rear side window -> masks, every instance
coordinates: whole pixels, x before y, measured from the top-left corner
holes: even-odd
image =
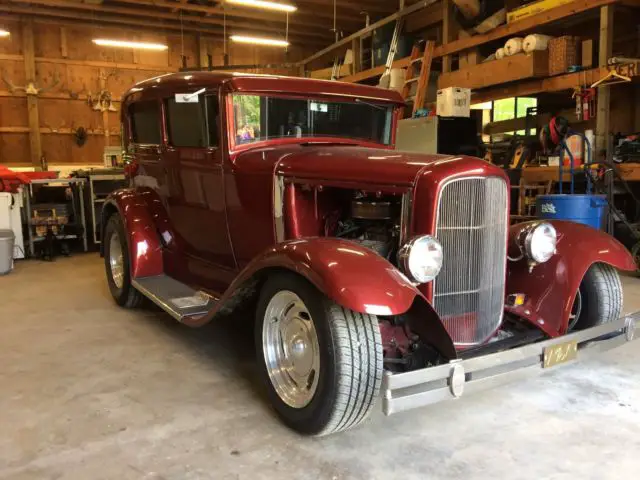
[[[156,101],[143,101],[132,104],[129,108],[129,113],[132,131],[133,142],[140,144],[150,144],[157,145],[161,144],[160,113],[159,103]]]
[[[218,136],[217,132],[218,124],[218,106],[217,97],[213,95],[201,96],[198,103],[177,103],[174,97],[166,100],[167,129],[169,136],[169,143],[176,147],[205,147],[218,145]]]

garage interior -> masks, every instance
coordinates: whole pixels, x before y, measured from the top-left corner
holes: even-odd
[[[414,155],[476,156],[500,168],[510,181],[509,224],[556,218],[589,225],[601,231],[581,239],[588,247],[600,233],[620,243],[640,269],[640,8],[639,0],[401,0],[305,0],[264,2],[248,0],[0,0],[0,293],[3,333],[0,337],[0,426],[0,479],[147,478],[319,478],[323,479],[424,478],[634,478],[640,466],[637,426],[640,422],[640,355],[637,344],[629,344],[553,371],[463,398],[385,417],[378,407],[363,425],[339,434],[316,438],[303,437],[280,422],[258,377],[253,301],[200,328],[188,328],[151,304],[132,310],[116,305],[105,277],[103,208],[114,191],[134,184],[121,107],[126,93],[139,82],[167,74],[215,72],[290,76],[395,90],[401,100],[394,149]],[[637,271],[619,271],[624,297],[622,316],[640,311],[640,282]],[[246,119],[237,139],[259,140],[261,125]]]

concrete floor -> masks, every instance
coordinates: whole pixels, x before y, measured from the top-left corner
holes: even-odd
[[[452,402],[384,418],[378,411],[367,424],[345,434],[319,439],[302,438],[283,427],[271,411],[256,381],[250,332],[237,326],[240,317],[196,330],[183,327],[158,311],[128,311],[116,308],[108,294],[101,260],[94,254],[43,263],[35,261],[19,262],[14,273],[0,279],[0,479],[9,479],[283,479],[411,479],[467,478],[569,479],[638,478],[640,460],[640,343],[627,345],[595,360],[552,371],[544,376]],[[625,277],[625,311],[640,310],[640,279]]]

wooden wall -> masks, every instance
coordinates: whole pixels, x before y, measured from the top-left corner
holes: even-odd
[[[179,34],[145,33],[126,28],[103,28],[52,23],[42,23],[37,20],[23,19],[3,22],[3,27],[11,32],[11,36],[0,38],[0,149],[0,164],[15,166],[39,165],[39,157],[31,154],[38,146],[33,144],[34,117],[38,117],[41,151],[50,166],[64,164],[101,164],[104,145],[118,146],[120,142],[119,101],[114,101],[117,112],[103,112],[92,110],[86,99],[104,88],[111,92],[113,100],[119,100],[124,92],[134,83],[143,79],[178,70],[181,66],[181,53],[187,57],[187,65],[196,67],[199,60],[199,52],[212,54],[214,66],[223,64],[222,39],[204,38],[185,32],[183,45]],[[280,49],[229,44],[229,64],[285,63],[285,53]],[[162,52],[137,51],[96,46],[90,40],[97,37],[130,40],[153,41],[168,44],[169,50]],[[10,84],[20,88],[26,85],[29,59],[28,44],[23,37],[28,35],[29,22],[33,32],[33,53],[35,57],[35,87],[45,89],[29,100],[23,90],[11,90]],[[80,148],[74,142],[74,131],[83,126],[88,133],[87,142]],[[298,60],[310,52],[291,48],[286,61]],[[295,74],[291,71],[271,70],[265,73]],[[38,114],[28,112],[29,101]]]

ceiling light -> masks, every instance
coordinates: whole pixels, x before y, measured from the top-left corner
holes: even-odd
[[[92,39],[94,44],[102,46],[117,47],[137,49],[150,50],[165,50],[168,48],[167,45],[155,43],[145,42],[125,41],[121,40],[101,39]]]
[[[0,37],[6,37],[10,35],[10,32],[6,30],[2,29],[0,29]]]
[[[290,13],[296,11],[297,7],[293,5],[280,3],[264,0],[226,0],[225,3],[245,6],[270,10],[282,11]]]
[[[271,46],[286,47],[290,45],[288,41],[266,38],[248,36],[238,35],[233,35],[229,38],[235,42],[242,43],[258,45]]]

